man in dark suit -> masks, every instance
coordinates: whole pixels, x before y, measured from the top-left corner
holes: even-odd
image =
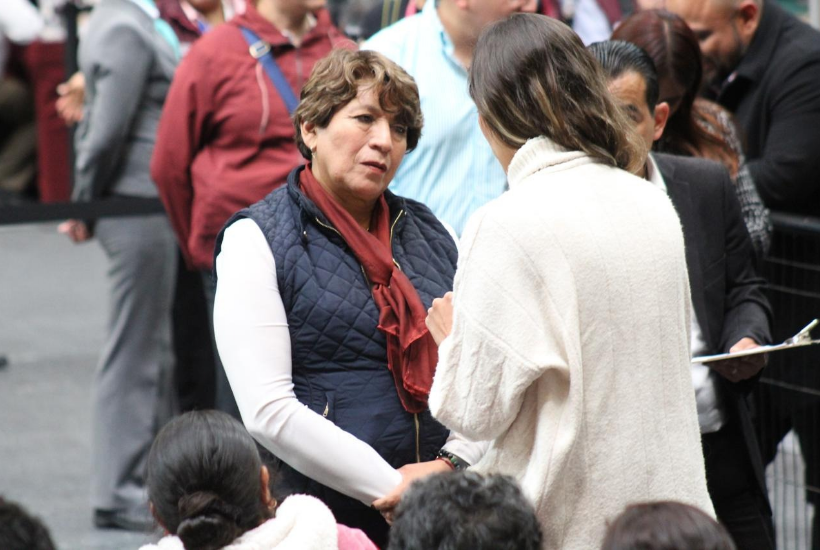
[[[667,9],[681,16],[698,36],[704,59],[704,77],[708,88],[705,93],[732,112],[746,135],[748,167],[766,206],[775,210],[820,216],[820,154],[820,83],[820,33],[784,10],[771,0],[667,0]]]
[[[713,67],[708,95],[733,112],[746,137],[748,166],[765,205],[774,211],[805,216],[820,217],[820,43],[820,33],[784,10],[772,0],[668,0],[667,8],[681,16],[698,36],[706,65]],[[813,347],[773,356],[765,377],[773,382],[760,385],[756,392],[758,434],[765,464],[775,459],[779,442],[791,429],[796,433],[805,465],[806,498],[816,507],[820,505],[820,440],[817,436],[817,424],[820,417],[820,349]],[[778,231],[775,236],[767,267],[772,285],[770,296],[775,314],[773,326],[775,341],[782,341],[807,324],[820,310],[820,239],[817,235]],[[815,513],[813,523],[812,548],[820,548],[820,514]]]
[[[698,356],[754,348],[769,341],[770,310],[762,289],[764,282],[754,273],[752,244],[741,215],[740,207],[728,173],[723,166],[707,160],[649,153],[652,143],[661,137],[670,110],[666,102],[656,105],[659,91],[656,72],[650,57],[636,46],[625,42],[611,41],[593,45],[590,49],[606,69],[611,92],[633,122],[645,145],[646,161],[641,175],[668,194],[680,217],[685,241],[693,310],[692,335],[692,354]],[[718,518],[728,528],[738,547],[747,550],[774,548],[772,524],[761,460],[745,399],[765,363],[761,354],[747,358],[692,365],[692,376],[698,407],[708,486]]]

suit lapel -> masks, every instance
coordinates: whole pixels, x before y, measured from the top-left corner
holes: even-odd
[[[708,338],[711,333],[708,326],[709,321],[706,309],[706,302],[703,277],[703,263],[698,245],[704,237],[692,197],[689,183],[676,177],[674,165],[664,159],[655,158],[667,187],[667,192],[680,218],[684,236],[686,257],[690,286],[690,291],[694,310],[704,338]],[[711,347],[715,342],[706,342]]]

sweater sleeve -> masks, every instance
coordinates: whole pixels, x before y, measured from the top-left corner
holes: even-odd
[[[526,391],[533,382],[549,369],[568,376],[568,366],[564,351],[563,321],[556,314],[550,289],[532,262],[527,247],[499,222],[488,218],[485,211],[479,211],[470,221],[463,237],[454,291],[454,312],[452,332],[441,344],[437,369],[429,401],[431,412],[445,426],[474,441],[491,440],[503,433],[516,418]]]
[[[194,192],[191,174],[191,165],[200,149],[207,122],[210,118],[214,109],[212,84],[207,67],[210,61],[200,48],[193,47],[183,59],[176,71],[165,102],[157,133],[157,139],[151,164],[151,176],[156,185],[183,254],[189,266],[193,265],[189,248],[189,239],[191,231],[192,206]]]
[[[221,250],[216,260],[218,279],[214,315],[214,326],[219,353],[243,420],[250,433],[265,447],[302,474],[368,505],[389,492],[401,482],[401,475],[385,461],[372,447],[301,404],[296,397],[292,378],[291,345],[286,313],[278,288],[274,257],[262,232],[252,220],[238,220],[225,230]]]

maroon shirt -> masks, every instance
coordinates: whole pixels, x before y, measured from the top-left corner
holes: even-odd
[[[168,22],[174,31],[181,44],[190,44],[196,41],[203,34],[194,22],[189,20],[180,4],[180,0],[155,0],[156,5],[160,13],[161,18]]]
[[[212,270],[215,237],[233,213],[258,201],[285,182],[288,172],[304,160],[295,146],[293,123],[281,98],[265,73],[250,54],[239,26],[249,28],[269,44],[278,64],[297,96],[315,63],[335,46],[355,48],[331,23],[326,9],[316,13],[317,25],[304,36],[301,46],[296,48],[249,3],[245,13],[214,29],[195,42],[178,67],[164,106],[151,165],[151,172],[189,268]]]

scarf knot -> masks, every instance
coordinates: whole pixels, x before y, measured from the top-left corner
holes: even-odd
[[[425,324],[427,312],[417,291],[409,279],[401,270],[392,255],[390,211],[383,193],[379,198],[373,209],[369,231],[364,230],[348,212],[332,198],[316,179],[309,164],[301,171],[299,181],[302,192],[315,204],[337,231],[359,261],[371,286],[371,291],[379,313],[378,330],[384,333],[387,345],[387,365],[393,376],[399,398],[404,409],[411,413],[420,413],[427,409],[427,401],[438,358],[436,345]]]

